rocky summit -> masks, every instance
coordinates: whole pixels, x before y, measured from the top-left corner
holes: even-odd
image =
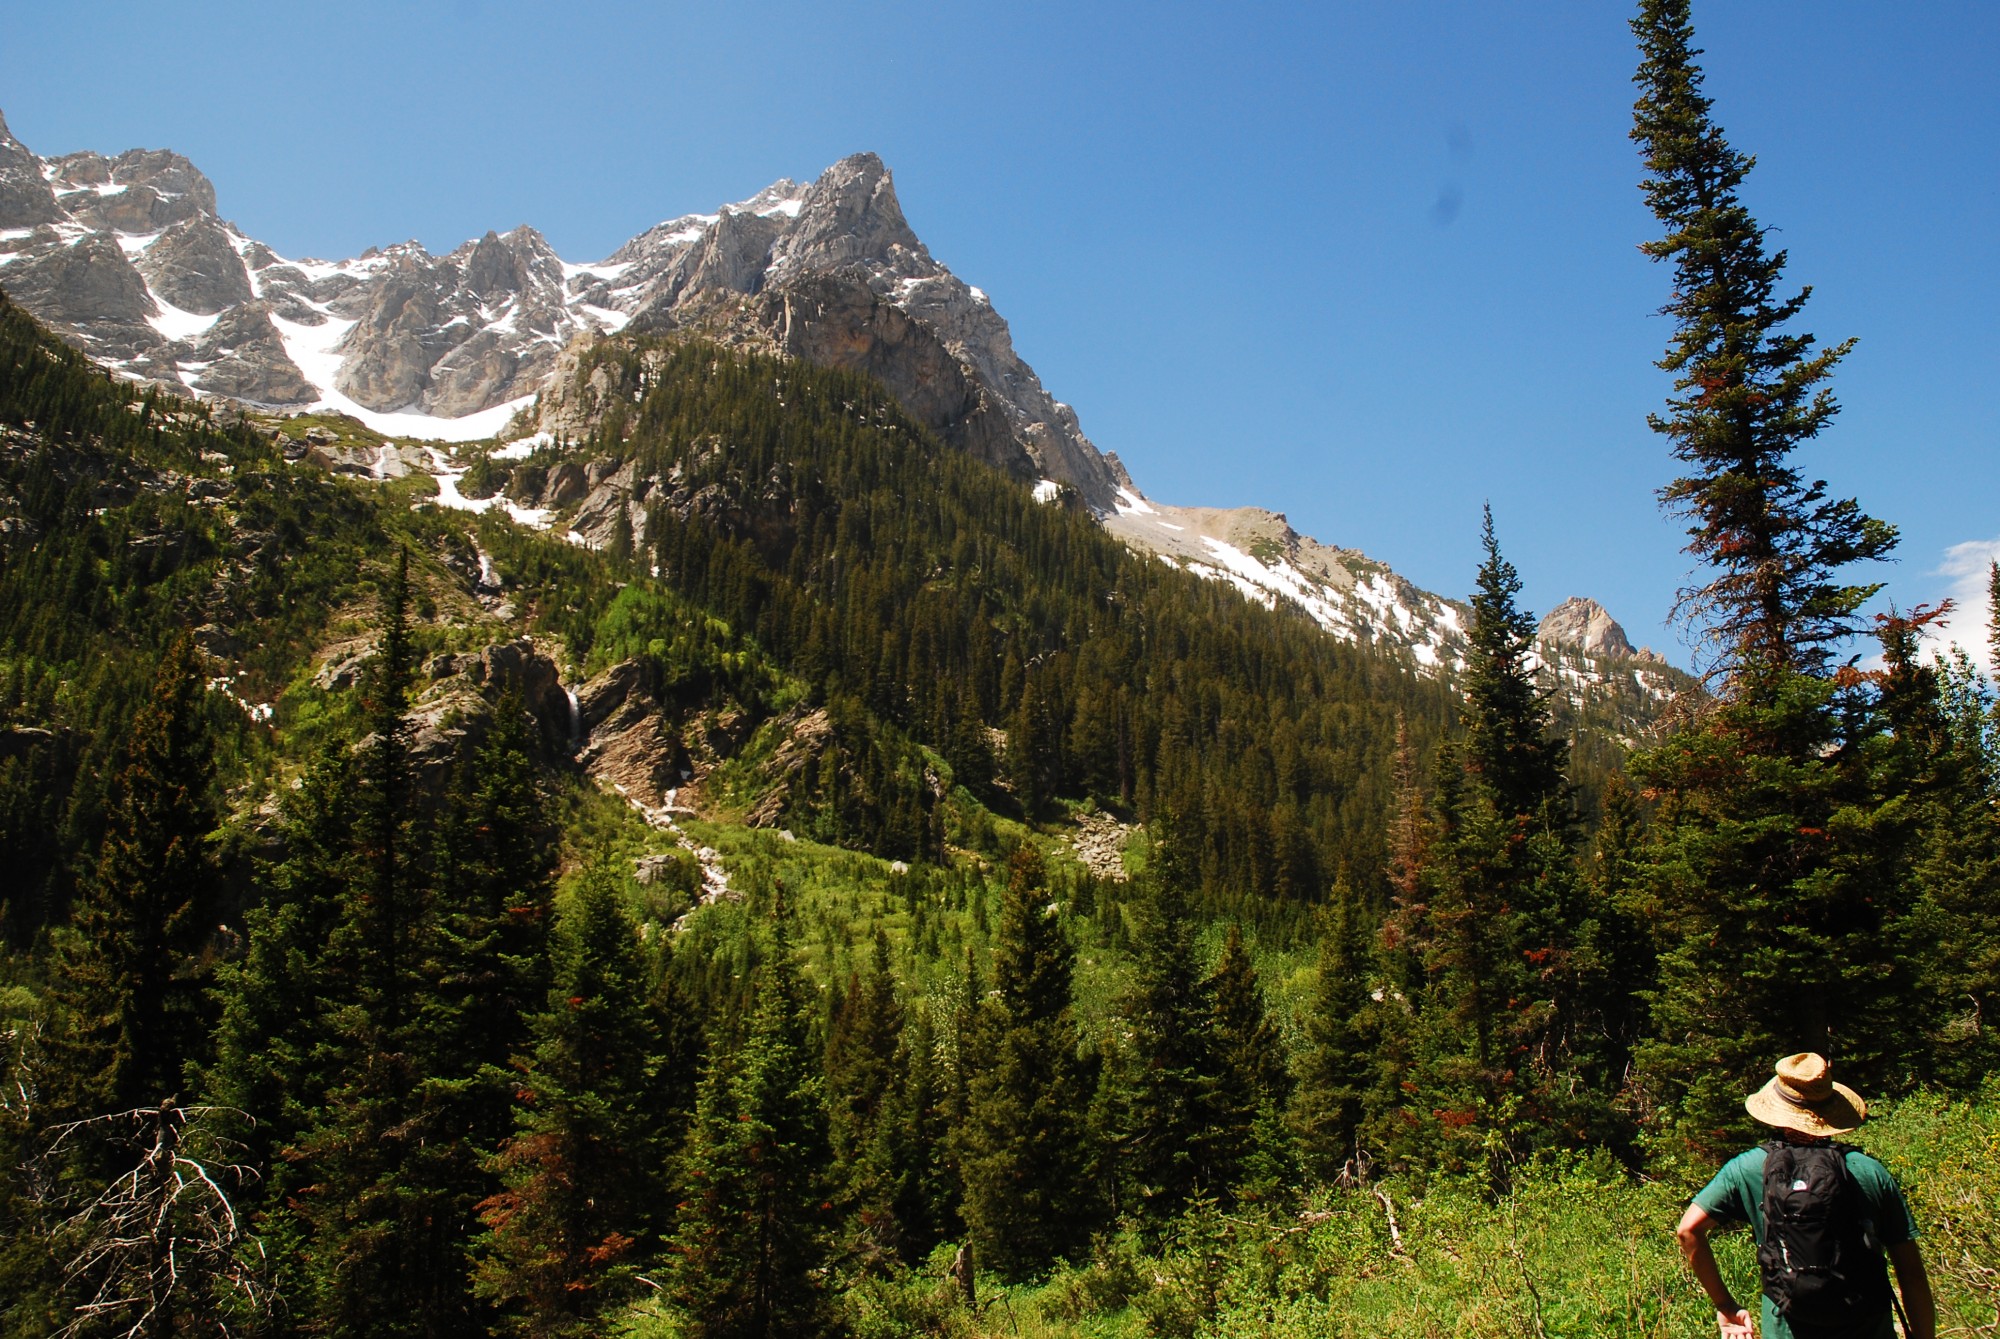
[[[1571,596],[1542,619],[1537,633],[1543,642],[1573,648],[1612,661],[1634,660],[1663,665],[1665,659],[1649,648],[1635,649],[1621,626],[1600,603],[1587,598]]]
[[[1114,455],[1100,452],[1014,349],[1009,327],[985,295],[935,260],[903,214],[890,171],[874,153],[848,156],[805,185],[783,178],[742,202],[661,222],[592,264],[567,263],[532,226],[485,234],[440,257],[411,240],[342,260],[288,259],[219,216],[215,188],[186,158],[161,149],[39,158],[0,125],[0,289],[117,374],[266,410],[343,412],[380,434],[450,441],[514,438],[521,448],[585,441],[637,393],[588,351],[605,336],[685,334],[872,376],[941,439],[1013,475],[1046,503],[1081,507],[1130,545],[1268,605],[1295,605],[1334,637],[1398,648],[1420,675],[1448,675],[1463,664],[1465,610],[1458,603],[1420,590],[1368,556],[1297,535],[1282,515],[1254,508],[1175,507],[1146,498]],[[1652,653],[1637,653],[1601,606],[1573,599],[1542,625],[1549,660],[1583,657],[1589,681],[1653,702],[1677,689]],[[576,459],[548,471],[545,489],[516,515],[596,543],[637,505],[631,472]],[[449,461],[405,451],[412,461],[444,471]],[[359,471],[388,478],[371,450]]]

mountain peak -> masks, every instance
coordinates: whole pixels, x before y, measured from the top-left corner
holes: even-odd
[[[913,259],[929,264],[929,254],[906,220],[895,192],[892,175],[877,154],[866,152],[852,155],[827,168],[803,194],[795,223],[780,244],[771,270],[774,281],[804,270],[830,271],[855,262]]]
[[[1635,650],[1622,627],[1600,603],[1588,598],[1571,596],[1542,619],[1538,629],[1539,638],[1550,643],[1579,648],[1590,654],[1616,660],[1637,658],[1656,659],[1654,653]]]

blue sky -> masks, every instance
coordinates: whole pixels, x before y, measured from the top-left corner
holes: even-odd
[[[1306,534],[1369,552],[1429,589],[1463,595],[1473,578],[1479,505],[1487,499],[1537,612],[1574,593],[1599,597],[1639,640],[1689,659],[1664,617],[1688,566],[1652,498],[1671,464],[1644,419],[1662,400],[1665,274],[1635,250],[1652,232],[1628,138],[1633,50],[1622,3],[1128,4],[677,3],[31,4],[10,0],[0,56],[0,112],[37,153],[171,146],[215,179],[222,212],[287,255],[336,257],[413,236],[440,251],[489,229],[534,223],[569,260],[594,260],[654,221],[746,197],[779,176],[809,177],[845,153],[872,148],[893,168],[907,216],[938,258],[992,296],[1024,357],[1152,496],[1174,503],[1271,506]],[[1949,551],[1968,572],[2000,546],[2000,262],[1999,5],[1698,0],[1695,13],[1718,117],[1736,146],[1759,157],[1745,196],[1815,293],[1804,324],[1825,339],[1861,339],[1835,384],[1846,411],[1802,463],[1904,530],[1901,562],[1883,572],[1901,605],[1950,592]]]

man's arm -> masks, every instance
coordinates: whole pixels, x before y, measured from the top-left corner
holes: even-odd
[[[1916,1241],[1905,1241],[1887,1247],[1887,1251],[1894,1268],[1902,1299],[1909,1339],[1935,1339],[1935,1306],[1926,1268]]]
[[[1691,1204],[1676,1227],[1676,1234],[1684,1259],[1714,1305],[1720,1339],[1753,1339],[1754,1333],[1749,1312],[1737,1303],[1726,1286],[1707,1239],[1720,1222],[1698,1205]],[[1927,1332],[1920,1339],[1933,1339]]]

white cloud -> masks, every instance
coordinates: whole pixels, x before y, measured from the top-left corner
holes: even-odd
[[[1989,567],[2000,558],[2000,536],[1992,539],[1967,541],[1949,547],[1941,564],[1932,574],[1950,579],[1949,597],[1955,606],[1944,629],[1933,625],[1926,640],[1935,649],[1943,650],[1955,641],[1990,676],[1995,670],[1987,636],[1991,618],[1989,598]]]

